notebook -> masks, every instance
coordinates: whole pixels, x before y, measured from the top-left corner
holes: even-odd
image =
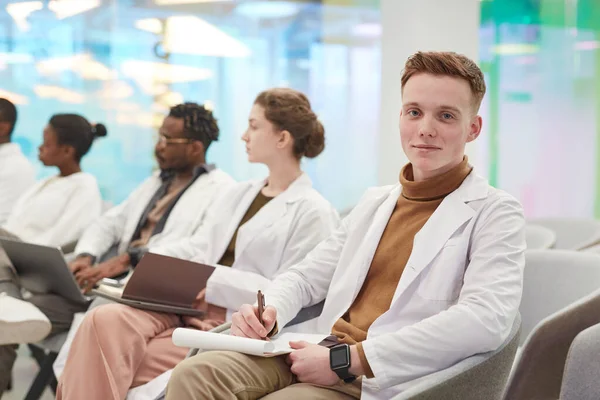
[[[203,312],[194,308],[193,304],[199,292],[206,287],[207,282],[216,267],[180,259],[156,254],[148,253],[139,262],[121,293],[119,288],[103,287],[93,290],[94,294],[107,299],[136,308],[152,311],[194,316],[202,316]]]
[[[197,348],[203,350],[215,350],[234,351],[256,356],[267,357],[272,357],[291,353],[293,350],[289,345],[289,341],[304,341],[315,344],[322,342],[328,335],[318,334],[284,333],[269,341],[238,337],[220,333],[207,332],[186,328],[178,328],[173,331],[172,340],[175,345],[181,347]]]

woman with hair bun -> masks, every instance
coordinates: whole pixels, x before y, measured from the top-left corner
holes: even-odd
[[[78,399],[124,399],[129,389],[146,384],[184,359],[188,349],[175,346],[170,337],[177,326],[207,331],[230,318],[232,312],[245,303],[256,301],[257,290],[266,290],[274,278],[299,262],[320,242],[334,232],[339,223],[338,215],[330,203],[313,188],[310,178],[301,170],[300,162],[303,157],[315,158],[325,149],[324,130],[305,95],[295,90],[276,88],[260,93],[252,106],[247,129],[242,136],[250,162],[264,164],[270,172],[266,179],[237,183],[220,195],[208,211],[206,220],[193,237],[168,247],[150,248],[150,252],[186,259],[216,266],[205,287],[198,293],[196,308],[205,311],[203,318],[147,311],[120,304],[103,305],[88,312],[73,341],[57,391],[57,400]]]
[[[41,180],[20,197],[5,225],[0,228],[0,235],[7,236],[6,231],[24,241],[49,246],[62,246],[76,241],[85,229],[101,214],[102,200],[96,179],[93,175],[81,171],[81,160],[89,151],[95,139],[107,135],[107,128],[102,124],[92,124],[82,116],[75,114],[57,114],[51,117],[43,132],[43,142],[39,148],[39,159],[45,166],[58,168],[58,175]]]

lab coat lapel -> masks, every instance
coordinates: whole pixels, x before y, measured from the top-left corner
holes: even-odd
[[[414,237],[413,249],[398,285],[392,301],[392,305],[402,293],[429,264],[459,228],[466,223],[475,215],[475,211],[469,206],[468,202],[487,197],[488,185],[486,180],[472,173],[468,176],[460,187],[446,197],[431,216],[423,227]]]
[[[347,248],[357,250],[352,253],[348,267],[338,266],[344,269],[344,273],[337,276],[327,296],[332,305],[332,309],[326,318],[328,322],[335,321],[343,315],[351,305],[361,289],[382,235],[386,227],[397,202],[401,190],[398,184],[392,191],[374,199],[372,207],[375,211],[374,213],[366,212],[360,216],[355,217],[360,219],[352,224],[353,228],[346,244]]]
[[[214,247],[216,248],[214,254],[219,260],[224,253],[241,221],[250,206],[260,191],[266,185],[266,180],[262,180],[254,183],[249,183],[247,189],[242,194],[238,200],[231,200],[234,206],[229,209],[220,210],[220,212],[228,213],[233,212],[231,219],[219,245]],[[236,244],[240,242],[238,232],[238,238]]]
[[[268,229],[275,223],[283,218],[290,209],[291,204],[302,198],[302,194],[308,189],[312,188],[312,183],[308,175],[304,174],[299,177],[283,192],[274,198],[266,205],[252,218],[239,229],[236,245],[236,258],[238,258],[252,241],[262,232]],[[264,181],[259,190],[267,183]],[[248,207],[245,208],[245,213]],[[255,197],[258,193],[257,190]]]

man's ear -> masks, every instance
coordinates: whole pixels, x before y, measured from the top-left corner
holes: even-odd
[[[470,124],[468,137],[467,138],[467,142],[471,142],[475,140],[480,135],[482,127],[482,120],[481,116],[477,115],[476,115],[472,120]]]
[[[202,142],[198,140],[194,140],[191,144],[191,155],[194,157],[202,156],[204,157],[206,152],[204,146]]]

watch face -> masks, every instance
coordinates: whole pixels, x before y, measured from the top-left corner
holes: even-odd
[[[338,346],[340,347],[335,347],[330,350],[330,356],[331,368],[334,369],[348,367],[349,365],[349,361],[348,346]]]

